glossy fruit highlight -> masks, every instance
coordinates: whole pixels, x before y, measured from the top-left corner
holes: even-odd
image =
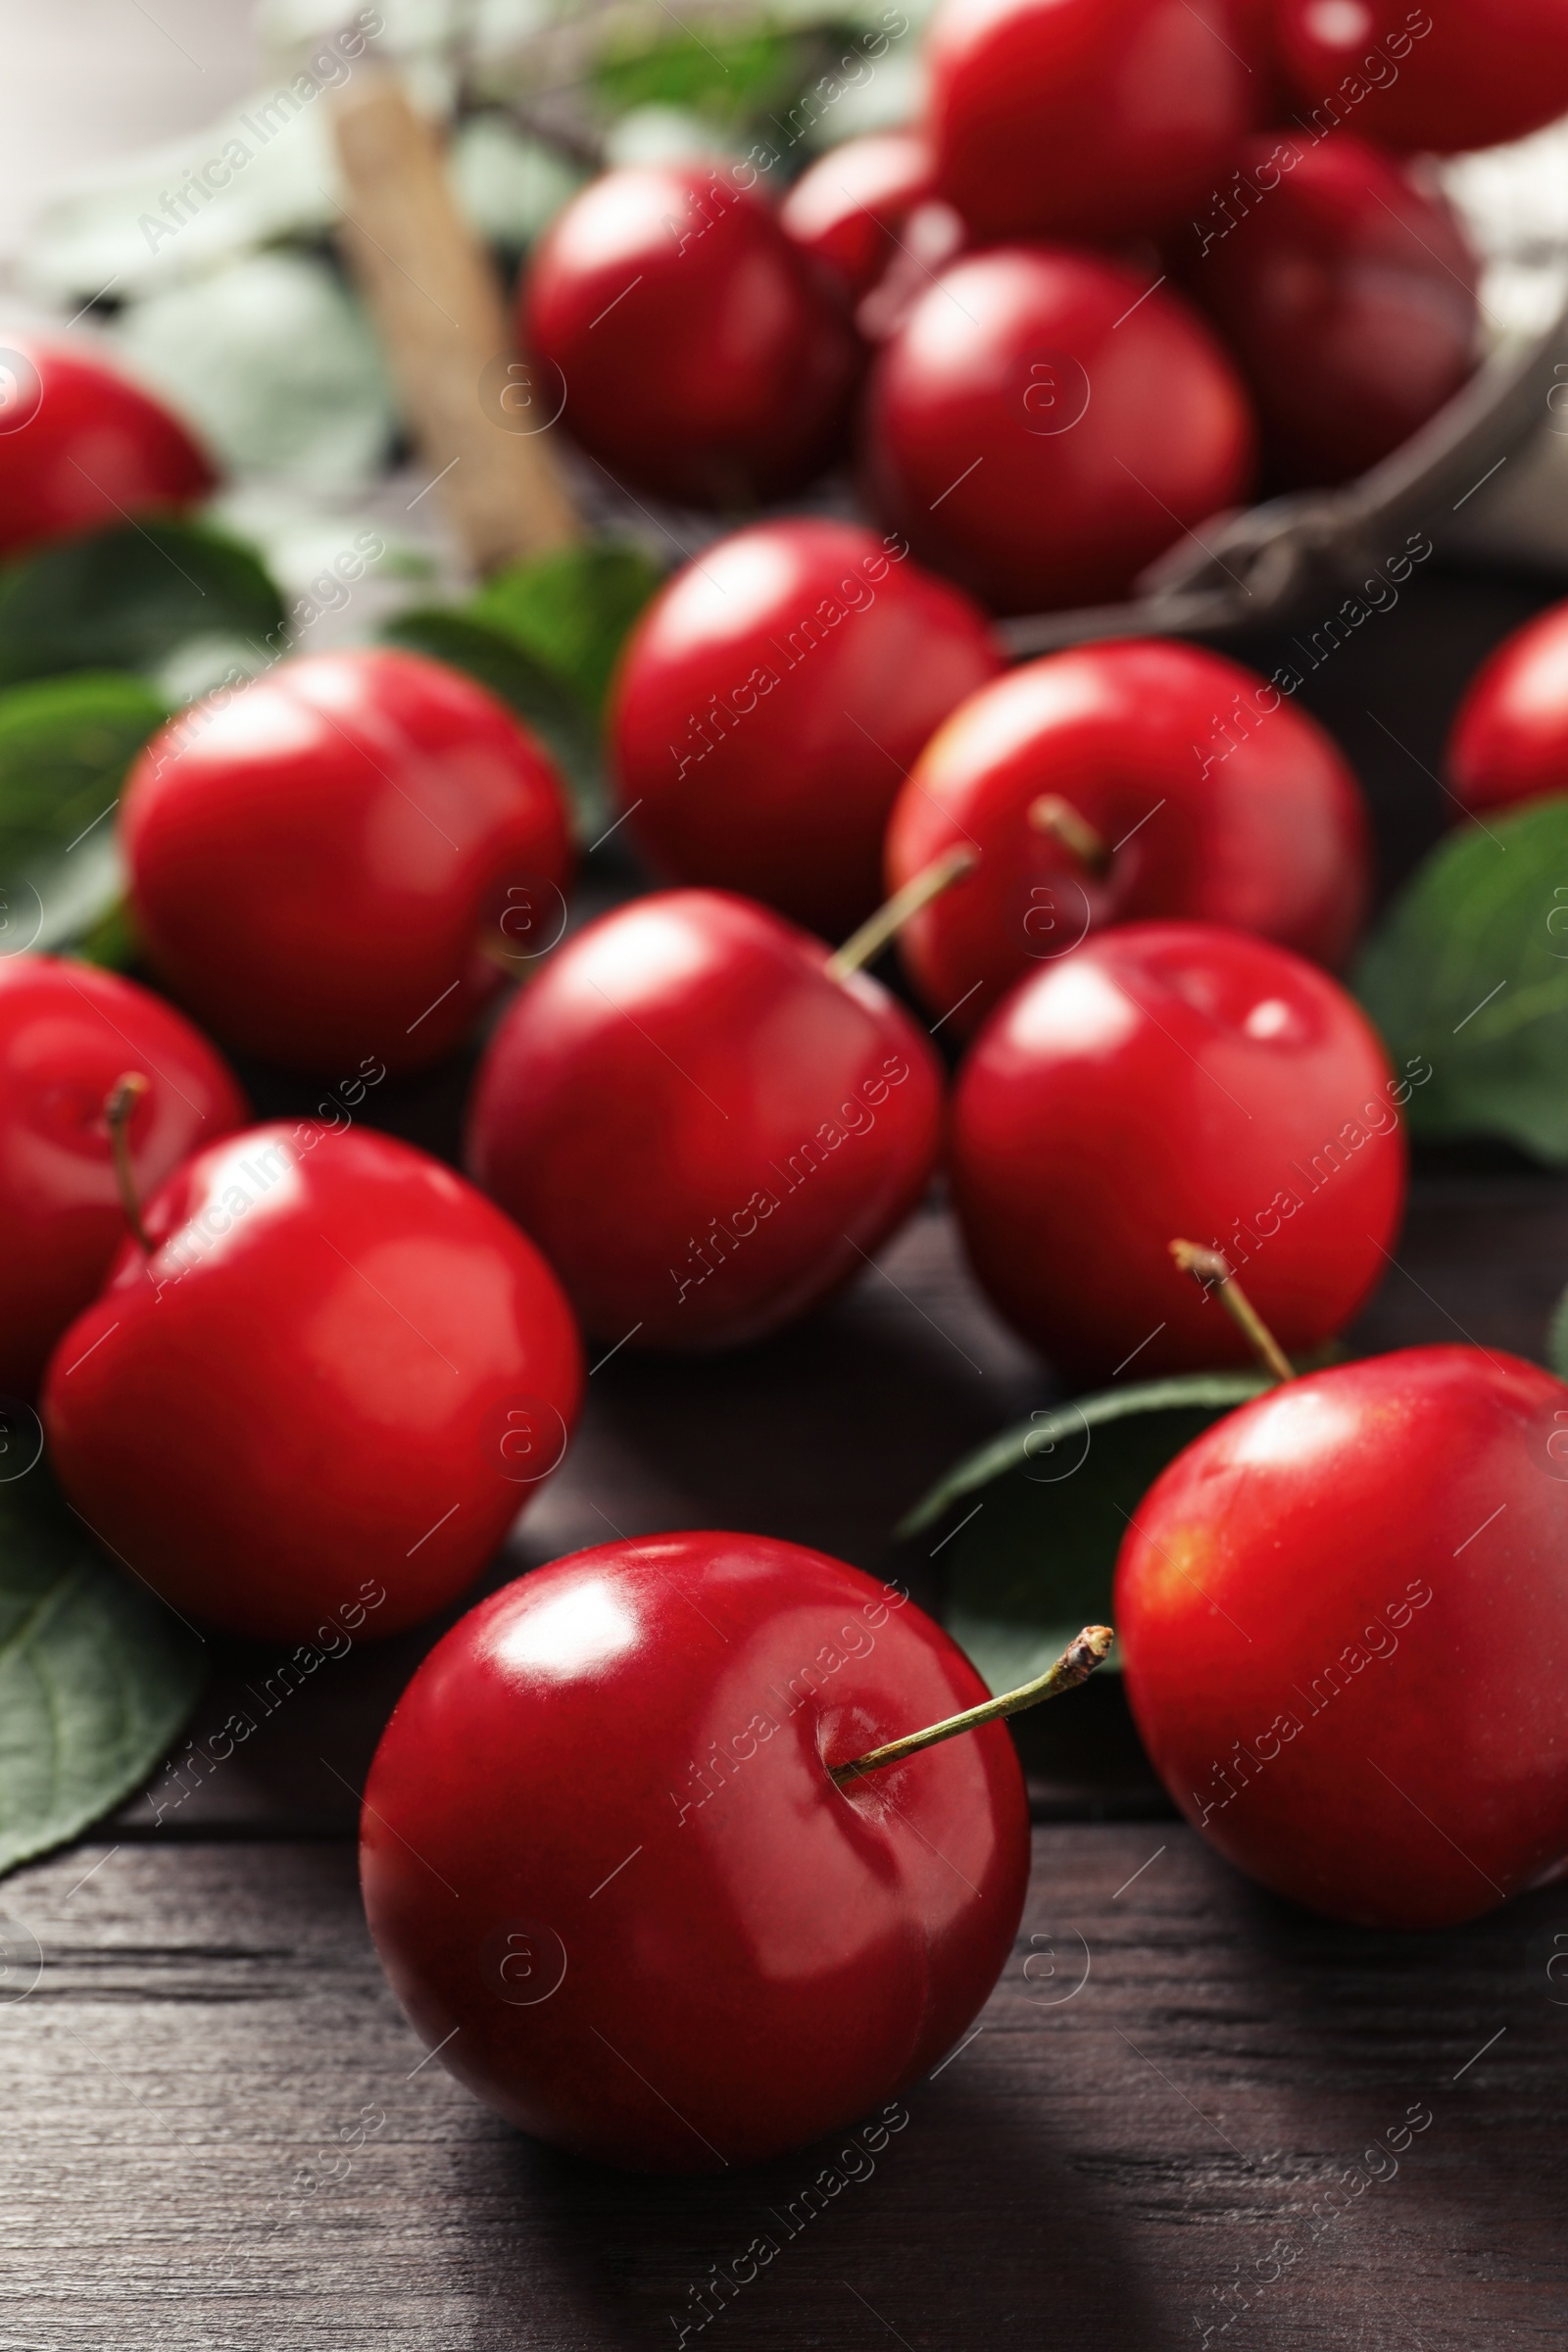
[[[416,1622],[459,1595],[498,1547],[514,1518],[564,1454],[582,1390],[582,1356],[571,1315],[552,1275],[528,1242],[452,1170],[385,1135],[304,1122],[253,1128],[197,1154],[144,1206],[151,1255],[127,1240],[103,1294],[65,1334],[47,1372],[42,1409],[52,1459],[70,1500],[104,1542],[183,1615],[255,1639],[303,1641],[337,1602],[378,1588],[372,1631],[380,1636]]]
[[[248,1112],[239,1088],[220,1056],[183,1017],[151,992],[93,965],[24,953],[0,961],[0,1210],[8,1240],[0,1274],[0,1393],[22,1399],[32,1396],[51,1350],[65,1329],[99,1292],[126,1235],[104,1112],[108,1096],[123,1073],[138,1072],[149,1083],[130,1119],[128,1138],[134,1181],[144,1196],[162,1184],[190,1153],[243,1124]]]
[[[932,194],[932,156],[924,140],[910,132],[891,131],[851,139],[829,149],[804,172],[787,192],[779,209],[779,221],[792,240],[833,274],[852,303],[870,292],[898,253],[908,216]]]
[[[86,343],[67,344],[9,334],[0,355],[0,552],[9,553],[118,524],[132,516],[181,510],[204,500],[217,485],[213,466],[184,424]]]
[[[1223,173],[1238,140],[1255,118],[1252,10],[1217,0],[1194,8],[1185,0],[943,0],[927,37],[930,94],[926,128],[935,154],[937,186],[984,241],[1034,235],[1102,240],[1163,226],[1203,195]]]
[[[1471,681],[1448,737],[1446,763],[1454,794],[1468,812],[1489,811],[1543,794],[1568,792],[1568,602],[1554,606],[1510,635],[1490,657]]]
[[[1568,1759],[1558,1736],[1568,1645],[1561,1566],[1568,1530],[1568,1388],[1535,1365],[1478,1348],[1445,1345],[1364,1359],[1296,1380],[1247,1404],[1199,1437],[1154,1482],[1122,1544],[1114,1595],[1130,1702],[1147,1749],[1182,1813],[1239,1866],[1296,1902],[1370,1928],[1430,1929],[1456,1925],[1559,1873],[1568,1857]]]
[[[733,508],[797,490],[823,467],[841,439],[860,358],[846,305],[830,276],[785,233],[771,208],[739,179],[749,166],[727,172],[695,164],[612,171],[594,181],[552,222],[530,262],[520,299],[519,331],[538,364],[538,400],[613,477],[639,490],[696,505]]]
[[[1245,498],[1254,459],[1250,405],[1232,364],[1204,324],[1148,272],[1063,247],[1007,245],[958,259],[930,285],[878,354],[867,386],[861,463],[872,502],[906,537],[915,555],[1004,613],[1122,597],[1140,572],[1186,531]]]
[[[1187,292],[1210,315],[1238,359],[1256,402],[1271,472],[1285,484],[1336,484],[1366,469],[1407,440],[1467,380],[1478,356],[1477,262],[1449,206],[1368,143],[1347,131],[1314,147],[1306,138],[1263,134],[1244,145],[1226,203],[1173,237],[1170,247]]]
[[[1298,104],[1289,111],[1322,138],[1349,120],[1359,133],[1388,147],[1446,152],[1485,147],[1523,136],[1568,110],[1568,15],[1561,0],[1479,0],[1429,9],[1403,0],[1276,0],[1276,39]]]
[[[902,537],[826,519],[800,518],[760,525],[709,548],[662,590],[641,619],[618,669],[609,723],[618,801],[640,845],[668,879],[744,891],[831,940],[847,933],[879,903],[883,834],[905,774],[941,719],[1002,667],[1002,652],[983,613],[961,593],[912,564]]]
[[[431,1652],[392,1715],[368,1781],[360,1855],[367,1913],[382,1963],[416,2033],[474,2094],[534,2134],[598,2160],[641,2170],[698,2172],[761,2160],[885,2104],[961,2036],[1009,1953],[1026,1887],[1030,1839],[1022,1775],[1007,1730],[998,1722],[838,1789],[827,1767],[989,1695],[960,1650],[902,1593],[819,1553],[761,1537],[702,1532],[607,1544],[539,1569],[479,1605]]]
[[[1350,998],[1324,972],[1267,941],[1212,925],[1166,922],[1129,924],[1102,933],[1017,986],[992,1015],[965,1058],[953,1103],[950,1156],[956,1204],[972,1268],[1001,1315],[1058,1364],[1085,1380],[1249,1361],[1247,1345],[1210,1291],[1172,1271],[1169,1243],[1182,1237],[1222,1252],[1288,1355],[1302,1356],[1348,1325],[1388,1267],[1403,1205],[1406,1160],[1401,1109],[1431,1065],[1393,1076],[1378,1037]]]
[[[1358,782],[1326,732],[1272,682],[1207,650],[1175,642],[1128,639],[1087,645],[1015,668],[963,703],[926,746],[899,796],[887,833],[886,885],[891,892],[960,841],[981,849],[978,867],[903,926],[899,954],[926,1004],[962,1033],[973,1029],[1011,985],[1108,923],[1166,917],[1192,918],[1256,932],[1331,967],[1343,962],[1357,937],[1370,896],[1372,844]],[[1036,819],[1043,795],[1061,799],[1098,836],[1103,852],[1088,859]]]
[[[862,973],[832,978],[825,945],[760,906],[727,894],[690,890],[647,896],[591,923],[553,956],[498,1027],[478,1075],[469,1117],[466,1160],[476,1180],[546,1252],[587,1327],[605,1341],[641,1348],[710,1348],[752,1341],[798,1317],[852,1278],[918,1201],[933,1169],[940,1135],[941,1074],[933,1049],[892,996]]]
[[[513,969],[520,974],[564,927],[571,857],[564,785],[545,751],[495,698],[460,672],[405,651],[359,649],[287,662],[236,692],[184,712],[147,746],[127,781],[122,825],[135,917],[151,961],[175,995],[223,1039],[277,1063],[330,1073],[374,1056],[393,1072],[425,1066],[453,1050]]]

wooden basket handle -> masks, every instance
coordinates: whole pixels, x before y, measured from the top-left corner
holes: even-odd
[[[344,186],[339,248],[364,296],[387,358],[404,415],[463,550],[480,575],[577,538],[584,532],[542,431],[526,431],[529,371],[518,361],[495,267],[456,205],[436,135],[392,74],[364,72],[346,86],[334,104],[333,127]]]

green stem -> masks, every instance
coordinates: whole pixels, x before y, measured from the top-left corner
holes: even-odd
[[[979,851],[959,843],[920,870],[864,922],[831,956],[826,967],[830,976],[841,981],[870,962],[909,918],[978,864]]]
[[[127,1072],[119,1078],[106,1099],[104,1115],[109,1134],[114,1170],[121,1202],[129,1229],[144,1252],[151,1254],[154,1246],[143,1222],[128,1139],[128,1126],[141,1100],[150,1092],[150,1081],[140,1072]]]
[[[1184,1240],[1171,1241],[1168,1248],[1180,1270],[1191,1273],[1202,1284],[1216,1286],[1221,1304],[1226,1308],[1264,1367],[1281,1384],[1295,1378],[1295,1369],[1235,1277],[1226,1259],[1218,1252]]]
[[[851,1782],[992,1721],[1023,1711],[1083,1683],[1108,1653],[1115,1636],[1108,1626],[1091,1626],[1076,1637],[1047,1673],[1023,1687],[830,1769],[830,1777],[841,1789]]]
[[[1112,857],[1111,848],[1095,826],[1070,802],[1055,794],[1041,794],[1031,805],[1028,813],[1030,826],[1053,835],[1093,873],[1102,876],[1108,871]]]

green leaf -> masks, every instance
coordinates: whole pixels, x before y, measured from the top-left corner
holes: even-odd
[[[1547,1365],[1559,1379],[1568,1382],[1568,1290],[1565,1290],[1554,1310],[1547,1332],[1545,1351]]]
[[[600,722],[609,683],[622,645],[636,617],[661,584],[662,572],[641,550],[626,542],[592,541],[560,549],[497,574],[462,607],[422,607],[396,614],[381,630],[386,639],[463,668],[507,702],[539,735],[564,770],[573,796],[580,838],[592,841],[610,823]]]
[[[113,811],[130,761],[168,714],[166,706],[141,679],[122,673],[90,671],[15,686],[0,697],[0,953],[27,947],[56,948],[91,929],[114,904],[120,887]]]
[[[1013,1688],[1041,1673],[1086,1624],[1110,1622],[1114,1562],[1129,1520],[1157,1473],[1209,1424],[1273,1385],[1262,1373],[1186,1374],[1092,1396],[1040,1411],[957,1462],[900,1524],[896,1541],[920,1545],[941,1567],[945,1593],[943,1620],[995,1692]]]
[[[601,58],[594,71],[593,83],[601,99],[616,115],[647,104],[688,109],[725,125],[784,103],[796,93],[805,74],[808,52],[807,42],[792,32],[760,26],[726,34],[710,25],[705,39],[685,27],[655,44],[631,35]]]
[[[527,248],[583,183],[585,172],[546,143],[519,130],[509,115],[496,109],[472,116],[455,131],[449,151],[448,168],[457,201],[471,224],[486,241],[517,253]]]
[[[369,316],[323,255],[274,248],[243,256],[159,291],[122,311],[113,330],[141,381],[162,392],[191,422],[224,472],[331,490],[369,479],[381,469],[396,436],[398,411]]]
[[[1407,1109],[1413,1133],[1433,1137],[1486,1134],[1502,1137],[1552,1164],[1568,1164],[1568,797],[1550,797],[1456,830],[1431,854],[1393,907],[1359,963],[1356,991],[1385,1037],[1396,1068],[1415,1081]]]
[[[167,1606],[110,1563],[55,1492],[42,1465],[0,1486],[0,1872],[74,1838],[141,1784],[173,1740],[195,1700],[202,1679],[202,1648]],[[0,1468],[24,1457],[36,1418],[15,1406],[5,1412]]]
[[[383,638],[465,670],[511,707],[539,737],[558,761],[571,789],[579,833],[585,841],[594,838],[610,822],[597,727],[577,696],[514,637],[459,609],[428,607],[401,612],[383,626]]]
[[[262,653],[270,636],[275,652],[283,645],[284,615],[279,593],[253,552],[207,526],[158,518],[58,543],[0,569],[0,684],[87,669],[155,670],[190,640],[232,638]]]
[[[601,715],[614,665],[633,623],[663,581],[661,567],[639,548],[627,542],[590,541],[564,547],[498,573],[478,591],[464,610],[508,636],[572,687],[592,713]]]
[[[73,955],[78,960],[120,972],[130,973],[142,957],[142,945],[128,901],[117,896],[106,904],[100,915],[73,944]]]

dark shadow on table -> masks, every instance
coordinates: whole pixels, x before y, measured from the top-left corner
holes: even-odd
[[[498,2306],[519,2290],[561,2301],[572,2327],[564,2340],[629,2348],[685,2342],[714,2352],[800,2352],[808,2344],[848,2352],[900,2341],[929,2352],[979,2352],[986,2343],[1136,2344],[1151,2352],[1179,2341],[1174,2320],[1162,2318],[1120,2238],[1115,2216],[1054,2153],[1044,2130],[1014,2106],[940,2081],[907,2093],[908,2124],[880,2153],[872,2176],[847,2184],[808,2221],[802,2192],[826,2168],[840,2179],[864,2165],[838,2161],[853,2132],[735,2175],[665,2179],[617,2174],[552,2152],[518,2133],[462,2150],[456,2208],[470,2230],[469,2267],[493,2276]],[[714,2273],[756,2268],[755,2238],[777,2249],[733,2294],[713,2287]],[[483,2352],[508,2341],[501,2311]]]

